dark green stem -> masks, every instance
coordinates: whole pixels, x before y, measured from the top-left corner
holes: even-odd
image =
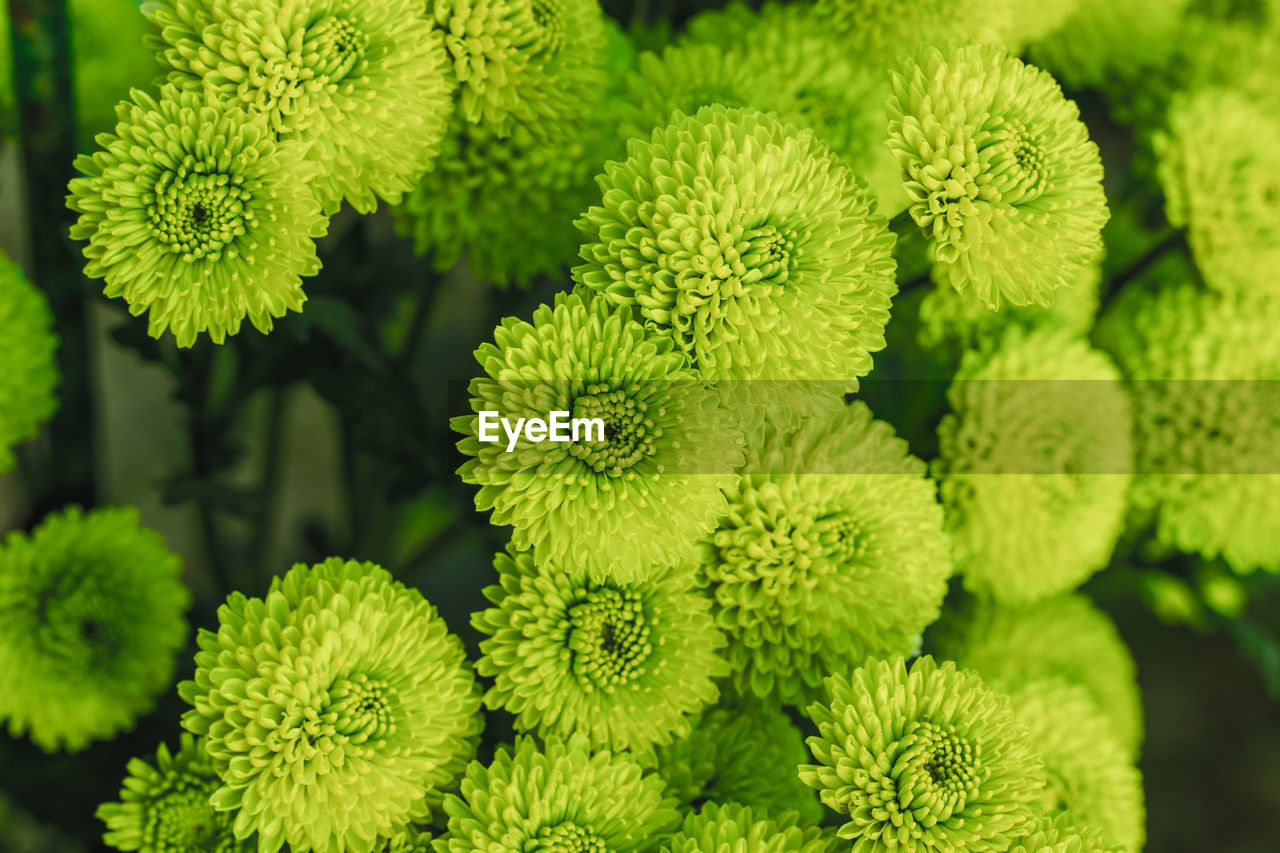
[[[1156,262],[1172,250],[1186,246],[1185,232],[1179,229],[1173,229],[1151,245],[1145,253],[1126,269],[1110,277],[1100,308],[1100,312],[1106,308],[1122,290],[1125,285],[1141,276],[1145,272]]]
[[[268,561],[272,536],[275,526],[279,493],[285,417],[287,413],[288,394],[286,389],[274,389],[271,393],[270,411],[268,417],[264,453],[264,462],[261,476],[259,513],[255,523],[250,553],[258,568],[257,573],[259,580],[265,583],[274,573]]]

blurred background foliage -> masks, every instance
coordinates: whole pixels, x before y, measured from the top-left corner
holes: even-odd
[[[440,274],[397,233],[386,209],[370,217],[340,213],[320,247],[324,270],[307,284],[308,308],[279,321],[270,342],[254,332],[183,352],[147,336],[145,321],[102,299],[79,275],[80,253],[66,236],[69,214],[61,201],[73,158],[113,123],[113,106],[133,86],[149,86],[157,68],[140,40],[147,27],[135,0],[68,0],[65,44],[41,42],[37,31],[16,32],[18,84],[43,97],[42,111],[23,114],[27,161],[11,126],[0,133],[0,248],[31,270],[50,293],[63,337],[63,410],[41,439],[24,450],[22,469],[0,480],[0,530],[25,528],[66,503],[135,505],[186,562],[187,579],[196,597],[192,625],[213,626],[216,607],[230,588],[258,595],[288,566],[337,554],[380,563],[434,602],[474,654],[478,638],[469,623],[506,535],[473,510],[471,491],[452,473],[459,463],[447,417],[465,405],[465,383],[476,373],[471,353],[504,315],[526,316],[564,283],[543,278],[526,290],[503,290],[476,279],[464,263]],[[1268,853],[1280,846],[1280,574],[1242,576],[1189,556],[1155,554],[1121,546],[1114,565],[1084,588],[1115,618],[1136,659],[1147,713],[1147,735],[1141,763],[1146,782],[1150,851]],[[182,704],[171,690],[133,732],[75,755],[44,755],[28,742],[0,735],[0,851],[103,851],[94,807],[114,797],[128,759],[177,740]],[[949,374],[919,360],[914,320],[923,289],[896,300],[888,341],[862,394],[877,416],[893,423],[919,457],[932,458]],[[1087,123],[1103,150],[1109,198],[1122,198],[1147,165],[1097,96],[1076,92]],[[722,3],[663,0],[604,0],[605,11],[630,29],[639,48],[661,46],[695,12]],[[1116,211],[1107,232],[1112,269],[1127,268],[1152,237],[1140,211]],[[15,79],[0,61],[0,99],[10,98]],[[920,264],[919,247],[903,241],[901,264]],[[56,13],[62,3],[26,2],[25,12]],[[11,10],[3,10],[0,37],[7,41]],[[190,677],[191,654],[185,654],[179,677]]]

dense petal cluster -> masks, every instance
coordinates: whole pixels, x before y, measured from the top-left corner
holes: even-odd
[[[1084,688],[1110,721],[1112,730],[1131,756],[1136,755],[1142,739],[1144,725],[1141,695],[1136,681],[1134,659],[1109,617],[1081,594],[1070,594],[1042,600],[1026,607],[1014,608],[983,602],[960,612],[950,611],[930,632],[930,642],[940,656],[957,661],[960,666],[975,670],[987,680],[1015,686],[1023,681],[1058,677]]]
[[[801,779],[816,789],[827,806],[849,818],[840,828],[839,837],[853,841],[853,853],[869,853],[886,849],[959,850],[977,853],[1005,851],[1012,839],[1029,830],[1047,780],[1039,758],[1032,752],[1026,731],[1016,719],[1006,698],[986,687],[978,676],[924,656],[908,669],[900,656],[886,661],[869,661],[846,677],[838,673],[827,679],[828,702],[811,705],[810,714],[821,734],[808,740],[818,764],[800,767]]]
[[[1156,268],[1148,279],[1127,287],[1098,325],[1099,342],[1112,352],[1132,387],[1136,419],[1137,474],[1130,495],[1136,525],[1151,523],[1160,542],[1210,558],[1220,556],[1237,571],[1280,570],[1280,536],[1273,521],[1280,512],[1280,454],[1274,438],[1280,428],[1280,407],[1275,399],[1280,372],[1280,340],[1274,332],[1280,323],[1280,301],[1271,295],[1221,294],[1200,289],[1186,264],[1175,261]]]
[[[969,589],[1011,604],[1021,604],[1070,590],[1107,563],[1124,525],[1127,491],[1133,476],[1132,406],[1118,370],[1106,355],[1059,328],[1047,327],[1027,332],[1013,326],[990,353],[971,349],[964,357],[947,394],[952,411],[938,425],[939,457],[935,463],[958,571]]]
[[[1007,853],[1123,853],[1124,848],[1117,844],[1108,843],[1099,827],[1093,825],[1081,826],[1070,812],[1062,811],[1051,817],[1041,815],[1035,822],[1034,829],[1024,836],[1015,840]]]
[[[79,751],[94,740],[109,737],[131,727],[140,714],[150,709],[160,693],[170,686],[179,650],[184,646],[188,629],[184,615],[191,597],[182,580],[182,561],[168,551],[160,534],[140,527],[136,509],[108,508],[87,513],[73,507],[48,517],[29,536],[16,530],[0,546],[0,716],[13,736],[27,735],[44,751]]]
[[[1209,287],[1226,292],[1280,292],[1275,273],[1280,263],[1280,110],[1269,111],[1245,93],[1227,89],[1206,89],[1175,99],[1168,113],[1168,128],[1154,138],[1159,160],[1157,171],[1166,198],[1165,209],[1170,222],[1186,229],[1198,269]]]
[[[432,25],[420,0],[145,0],[142,10],[160,30],[150,41],[171,80],[183,86],[214,92],[222,102],[263,116],[271,132],[282,139],[303,142],[306,159],[318,168],[311,185],[328,213],[336,212],[344,199],[360,212],[373,212],[380,198],[394,203],[409,190],[433,161],[446,128],[454,85],[442,36]]]
[[[442,33],[459,87],[459,109],[468,122],[487,124],[502,137],[509,133],[513,122],[524,124],[539,140],[564,137],[564,122],[574,126],[598,99],[598,93],[605,83],[605,25],[602,11],[596,0],[428,0],[427,9]]]
[[[279,144],[265,119],[222,106],[204,94],[166,85],[157,99],[139,90],[118,106],[115,134],[99,136],[102,151],[78,157],[75,167],[86,176],[70,181],[68,205],[80,214],[70,236],[85,241],[86,276],[105,279],[105,295],[124,298],[134,316],[148,311],[150,333],[156,337],[170,329],[180,346],[189,346],[205,331],[217,344],[238,331],[245,317],[264,333],[289,310],[300,310],[305,299],[300,279],[320,270],[313,238],[324,235],[328,225],[307,183],[313,173],[296,144]]]
[[[40,425],[52,416],[57,407],[55,392],[60,377],[56,357],[58,340],[53,331],[53,317],[44,294],[25,278],[21,269],[0,251],[0,353],[0,474],[7,473],[14,465],[13,447],[36,436]]]
[[[542,737],[584,735],[594,749],[645,751],[689,732],[689,716],[719,698],[715,681],[729,669],[717,652],[725,642],[709,611],[709,602],[695,590],[693,572],[687,567],[657,569],[632,583],[594,582],[572,560],[535,562],[529,552],[510,549],[495,560],[500,583],[484,590],[494,607],[473,614],[472,625],[489,638],[482,641],[478,673],[495,678],[485,703],[514,713],[519,731],[537,731]]]
[[[880,67],[892,66],[904,54],[914,54],[921,43],[939,44],[974,39],[983,42],[1003,43],[1013,33],[1015,0],[875,0],[817,0],[814,13],[826,25],[839,34],[851,52]]]
[[[1142,851],[1145,835],[1145,811],[1141,775],[1118,740],[1109,720],[1100,712],[1085,689],[1058,678],[1027,681],[1009,691],[1010,703],[1019,721],[1029,732],[1031,746],[1044,762],[1048,783],[1040,800],[1043,811],[1051,816],[1066,809],[1081,826],[1097,825],[1103,837],[1133,851]]]
[[[481,346],[475,356],[487,375],[470,383],[472,415],[453,419],[453,428],[466,436],[457,446],[472,459],[459,469],[464,481],[481,486],[475,501],[479,510],[493,510],[492,522],[513,527],[512,542],[522,550],[534,549],[534,559],[585,569],[594,580],[608,576],[622,583],[689,558],[699,537],[709,532],[727,507],[723,491],[734,484],[742,458],[740,430],[713,390],[707,389],[669,338],[650,336],[626,309],[613,309],[606,300],[563,295],[533,312],[532,324],[509,317],[495,332],[494,343]],[[534,441],[522,432],[511,453],[503,431],[493,427],[497,441],[481,441],[479,412],[494,411],[514,425],[518,418],[547,418],[552,411],[604,421],[604,438],[584,432],[571,442]]]
[[[120,790],[120,801],[102,804],[95,815],[107,825],[104,841],[118,850],[145,853],[248,853],[254,846],[250,842],[237,840],[232,828],[235,815],[216,811],[209,799],[220,784],[213,762],[199,742],[184,732],[176,754],[161,743],[153,764],[136,757],[128,763],[126,777]]]
[[[883,68],[863,61],[804,4],[768,4],[758,13],[739,1],[722,10],[703,12],[691,20],[684,40],[660,54],[644,54],[628,81],[629,109],[623,123],[623,137],[650,138],[653,129],[667,123],[675,111],[693,115],[700,107],[718,103],[730,107],[750,107],[773,113],[796,128],[809,129],[868,183],[880,213],[889,217],[906,206],[896,163],[884,146],[883,106],[889,95],[888,77]]]
[[[800,780],[795,769],[808,758],[801,732],[780,706],[746,699],[709,710],[696,721],[689,735],[657,751],[656,772],[666,781],[668,791],[683,807],[692,808],[704,803],[742,804],[762,815],[778,818],[785,812],[795,812],[804,824],[817,824],[823,812],[814,792]]]
[[[488,768],[475,761],[468,767],[459,796],[451,795],[445,802],[449,834],[436,843],[438,853],[491,853],[498,850],[525,851],[540,853],[629,853],[654,849],[658,837],[678,820],[678,814],[663,794],[661,779],[645,772],[631,756],[604,751],[592,753],[585,739],[550,739],[540,751],[532,738],[520,738],[512,751],[500,747]]]
[[[679,831],[661,845],[661,853],[828,853],[830,842],[819,829],[797,827],[794,814],[771,819],[745,805],[708,803],[695,814],[687,814]]]
[[[856,390],[858,377],[871,371],[871,353],[883,348],[890,301],[896,289],[892,234],[875,212],[873,199],[845,164],[809,131],[798,131],[766,113],[715,106],[701,108],[694,116],[677,115],[669,125],[655,130],[650,141],[631,140],[626,161],[608,163],[600,179],[603,205],[591,207],[577,223],[586,239],[574,277],[581,287],[617,305],[632,306],[652,332],[672,340],[704,377],[717,380],[832,380],[844,390]],[[812,409],[814,402],[797,390],[776,415],[785,423]],[[743,411],[751,411],[753,387],[770,383],[727,383]]]
[[[896,437],[888,424],[874,420],[865,404],[858,402],[830,414],[811,418],[794,432],[766,429],[760,443],[750,449],[740,484],[729,492],[729,512],[703,545],[699,575],[713,601],[716,620],[729,636],[728,658],[734,669],[733,680],[739,692],[801,705],[821,694],[823,678],[866,656],[909,652],[923,629],[937,617],[952,565],[934,483],[925,476],[925,463],[909,455],[906,442]]]
[[[470,758],[481,727],[480,696],[462,647],[428,601],[375,565],[334,558],[313,567],[299,565],[274,582],[264,600],[233,593],[219,610],[218,631],[200,631],[194,680],[181,682],[178,693],[193,707],[182,717],[185,728],[202,737],[223,783],[211,800],[220,811],[238,810],[233,828],[239,839],[257,832],[261,853],[275,853],[287,841],[292,849],[368,853],[410,819],[422,819]]]
[[[1072,101],[1067,100],[1053,77],[993,45],[968,44],[944,52],[927,44],[891,78],[893,94],[888,103],[890,148],[901,167],[913,219],[930,239],[936,277],[960,290],[972,287],[981,301],[996,309],[1004,299],[1015,305],[1048,304],[1055,289],[1073,283],[1102,252],[1101,230],[1110,215],[1103,190],[1100,154]]]

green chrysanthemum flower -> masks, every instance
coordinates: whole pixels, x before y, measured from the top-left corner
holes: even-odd
[[[1108,844],[1099,827],[1093,825],[1081,826],[1070,812],[1062,811],[1051,817],[1041,815],[1035,822],[1035,828],[1025,836],[1014,841],[1007,853],[1124,853],[1123,846]]]
[[[903,54],[914,54],[921,43],[943,44],[958,40],[975,39],[982,42],[1003,43],[1012,33],[1014,0],[816,0],[815,15],[841,36],[850,52],[879,67],[894,65]]]
[[[679,46],[669,48],[660,56],[646,53],[628,81],[631,105],[623,124],[623,137],[650,138],[653,128],[666,124],[676,110],[693,115],[700,107],[718,103],[730,107],[751,107],[774,113],[787,123],[811,131],[836,154],[843,156],[853,171],[868,182],[881,214],[889,216],[905,207],[898,166],[884,146],[883,106],[889,95],[888,75],[882,67],[859,62],[846,45],[814,16],[807,4],[780,5],[769,3],[758,13],[738,1],[726,9],[701,13],[689,22],[688,34]]]
[[[86,514],[76,506],[46,517],[30,536],[14,531],[0,547],[0,719],[7,719],[10,735],[26,735],[45,752],[82,750],[93,740],[110,737],[130,727],[171,683],[178,653],[187,639],[185,613],[191,598],[181,579],[182,564],[156,532],[140,527],[135,508],[103,508]]]
[[[87,148],[99,133],[110,132],[116,122],[114,105],[127,97],[133,88],[148,88],[161,71],[154,56],[144,43],[144,36],[151,32],[150,24],[140,11],[138,0],[67,0],[68,27],[71,44],[72,77],[77,118],[77,136]]]
[[[428,11],[442,32],[459,86],[460,110],[468,122],[489,124],[500,136],[509,133],[512,122],[524,124],[538,139],[562,138],[565,134],[564,122],[575,127],[596,101],[605,81],[604,71],[606,40],[603,13],[596,0],[428,0]]]
[[[1046,599],[1024,608],[1010,608],[983,602],[962,613],[949,612],[929,635],[939,655],[957,661],[960,666],[975,670],[989,681],[996,680],[1015,685],[1027,680],[1061,677],[1084,688],[1110,720],[1112,729],[1131,757],[1137,753],[1143,736],[1143,710],[1132,655],[1109,618],[1082,595],[1072,594]]]
[[[1085,689],[1058,678],[1028,681],[1009,691],[1010,703],[1019,721],[1029,730],[1031,747],[1044,761],[1048,783],[1041,798],[1042,809],[1051,816],[1065,809],[1082,825],[1098,825],[1104,837],[1122,844],[1129,851],[1143,850],[1145,813],[1141,776],[1113,731],[1110,720],[1102,714]]]
[[[1055,0],[1048,2],[1041,0],[1009,0],[1011,22],[1009,27],[1010,41],[1015,44],[1023,45],[1041,40],[1061,27],[1074,15],[1085,0]]]
[[[510,453],[506,436],[491,423],[496,442],[481,442],[479,414],[454,418],[452,427],[467,436],[457,446],[472,459],[459,469],[464,481],[482,486],[475,500],[479,510],[493,510],[492,522],[513,527],[513,545],[522,550],[534,549],[536,561],[581,568],[596,580],[608,576],[622,583],[691,558],[697,538],[709,532],[727,507],[723,490],[734,485],[742,458],[741,437],[736,422],[666,337],[650,337],[625,309],[614,310],[603,300],[561,295],[553,307],[543,305],[534,312],[532,324],[509,317],[495,332],[495,343],[481,346],[475,356],[488,375],[470,384],[473,412],[494,411],[514,425],[518,418],[547,418],[551,412],[568,412],[571,418],[595,418],[604,421],[604,441],[588,433],[571,442],[535,442],[523,433]]]
[[[628,853],[654,849],[660,834],[678,820],[678,814],[664,797],[660,778],[644,772],[631,756],[606,751],[591,753],[586,739],[574,738],[567,742],[552,738],[540,752],[531,738],[521,738],[512,752],[500,748],[488,768],[474,761],[467,770],[460,796],[449,796],[444,807],[449,816],[448,835],[436,842],[437,853],[491,853],[498,850],[525,851],[532,853]]]
[[[992,352],[967,352],[947,394],[952,411],[939,425],[939,458],[935,463],[958,571],[964,574],[967,588],[1010,604],[1026,603],[1072,589],[1107,563],[1122,530],[1133,469],[1132,406],[1117,369],[1104,354],[1059,328],[1047,327],[1026,332],[1016,327],[1009,329]]]
[[[679,831],[662,845],[661,853],[828,853],[830,843],[817,828],[801,828],[796,826],[794,813],[771,820],[743,805],[707,803],[697,814],[687,815]]]
[[[1006,697],[987,688],[978,676],[924,656],[908,670],[900,656],[886,661],[868,661],[848,678],[838,673],[827,680],[829,704],[814,703],[809,711],[821,734],[807,741],[819,764],[800,767],[801,779],[819,791],[824,804],[849,817],[838,836],[853,841],[852,853],[888,850],[962,850],[971,853],[1005,851],[1011,840],[1029,829],[1046,781],[1041,763],[1031,750],[1026,730],[1016,720]]]
[[[321,851],[367,853],[407,821],[424,818],[472,755],[481,726],[479,693],[459,639],[451,635],[431,604],[375,565],[334,558],[313,567],[299,565],[273,582],[265,600],[233,593],[219,610],[218,631],[200,631],[194,680],[179,684],[179,695],[194,707],[183,716],[184,727],[203,738],[223,783],[211,800],[219,811],[238,810],[233,828],[240,839],[258,832],[260,853],[273,853],[283,846]]]
[[[1186,228],[1198,268],[1209,287],[1226,292],[1280,291],[1275,282],[1275,271],[1280,264],[1280,110],[1269,111],[1242,92],[1210,88],[1176,99],[1168,112],[1168,130],[1156,135],[1155,144],[1159,159],[1157,172],[1166,197],[1166,213],[1171,223]]]
[[[55,353],[59,342],[53,332],[53,317],[44,294],[26,280],[20,268],[0,251],[0,353],[0,474],[8,472],[15,464],[12,447],[35,437],[41,424],[52,416],[58,406],[55,391],[60,378]]]
[[[385,844],[381,844],[374,849],[381,853],[432,853],[434,848],[431,834],[407,826],[386,840]]]
[[[656,770],[681,806],[690,809],[708,802],[745,805],[763,815],[780,818],[783,812],[795,812],[806,825],[820,822],[823,811],[812,790],[800,780],[795,769],[808,758],[802,735],[780,706],[748,700],[707,711],[694,724],[690,735],[657,751]]]
[[[704,544],[700,577],[713,601],[717,622],[729,635],[728,657],[734,668],[733,681],[739,692],[799,705],[820,695],[824,677],[863,657],[909,651],[924,628],[937,617],[952,565],[934,483],[925,476],[925,464],[909,455],[906,442],[896,437],[888,424],[874,420],[864,403],[857,402],[830,415],[813,417],[792,434],[767,428],[761,443],[750,449],[740,484],[729,492],[729,513]]]
[[[957,360],[969,349],[987,349],[998,344],[1005,329],[1014,326],[1029,330],[1045,326],[1059,328],[1073,335],[1086,336],[1092,328],[1099,308],[1102,273],[1100,265],[1092,264],[1084,268],[1076,281],[1055,291],[1052,305],[1005,306],[993,311],[972,290],[958,291],[946,284],[937,286],[926,294],[920,304],[917,340],[927,349],[946,354]]]
[[[651,141],[631,140],[627,161],[609,163],[602,178],[603,206],[594,206],[577,222],[586,238],[574,276],[579,285],[617,305],[634,306],[649,329],[674,341],[704,377],[717,380],[832,380],[840,385],[825,394],[856,390],[858,377],[872,369],[871,353],[882,348],[891,297],[896,291],[892,233],[874,212],[874,203],[850,170],[808,131],[797,132],[771,115],[712,105],[654,131]],[[801,389],[787,394],[777,416],[784,424],[820,405]],[[744,413],[756,408],[753,386],[772,383],[727,383]]]
[[[373,212],[380,198],[395,203],[415,184],[434,159],[446,129],[454,85],[440,33],[435,31],[420,0],[145,0],[142,10],[162,31],[149,42],[175,83],[214,92],[222,101],[264,116],[271,131],[280,138],[304,143],[307,160],[318,168],[312,186],[327,213],[337,212],[344,199],[361,213]]]
[[[1101,85],[1118,93],[1129,87],[1142,85],[1144,76],[1152,69],[1160,66],[1170,57],[1187,0],[1074,0],[1075,11],[1063,24],[1031,46],[1030,57],[1035,64],[1044,67],[1072,90]],[[1042,7],[1066,4],[1042,3]]]
[[[495,559],[500,583],[483,591],[496,606],[473,614],[472,625],[484,635],[477,671],[496,680],[486,696],[486,704],[515,713],[517,729],[552,736],[585,735],[593,749],[645,751],[689,732],[689,716],[718,699],[715,681],[729,670],[717,652],[725,643],[709,612],[709,602],[694,589],[692,572],[687,569],[659,569],[630,584],[594,583],[572,561],[535,564],[530,552],[510,549]]]
[[[102,151],[77,158],[75,167],[87,176],[70,181],[69,206],[81,214],[70,236],[87,241],[85,275],[105,279],[105,295],[125,298],[133,315],[149,312],[149,332],[157,338],[169,328],[180,346],[190,346],[203,331],[217,343],[238,331],[245,316],[264,333],[289,310],[300,310],[305,299],[300,279],[320,270],[313,239],[324,234],[328,226],[306,182],[312,173],[297,146],[277,143],[265,120],[216,106],[211,99],[166,85],[157,100],[139,90],[116,108],[119,121],[113,136],[101,135]]]
[[[1276,380],[1280,380],[1280,299],[1270,293],[1260,296],[1206,292],[1194,285],[1193,272],[1174,262],[1153,270],[1149,279],[1127,287],[1100,323],[1097,337],[1113,354],[1131,384],[1136,414],[1137,475],[1130,496],[1135,524],[1153,523],[1159,542],[1211,559],[1220,556],[1237,572],[1280,571],[1280,535],[1273,520],[1280,514],[1280,459],[1274,438],[1280,428],[1280,410],[1275,401]]]
[[[891,76],[893,94],[888,104],[890,148],[900,165],[913,219],[930,239],[936,277],[960,290],[973,286],[980,300],[996,309],[1004,298],[1015,305],[1048,304],[1055,289],[1073,283],[1102,253],[1101,230],[1109,215],[1103,188],[1101,157],[1073,101],[1066,100],[1054,78],[991,44],[954,47],[947,55],[932,45],[923,45],[916,57]]]
[[[118,850],[145,853],[247,853],[254,847],[250,842],[237,840],[232,830],[234,815],[217,812],[208,800],[220,783],[212,761],[199,742],[183,733],[178,752],[172,753],[164,743],[158,748],[154,764],[139,758],[130,760],[119,801],[103,804],[97,809],[97,817],[107,825],[104,842]]]

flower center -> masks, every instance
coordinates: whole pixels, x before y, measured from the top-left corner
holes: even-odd
[[[1015,204],[1033,201],[1044,193],[1051,175],[1040,141],[1017,119],[1004,119],[990,135],[981,155],[986,166],[986,175],[991,179],[983,194],[991,200]]]
[[[543,51],[551,55],[558,54],[564,45],[566,36],[563,16],[559,0],[533,0],[531,7],[532,16],[537,29],[536,43]]]
[[[922,809],[931,818],[941,821],[963,809],[968,799],[977,793],[981,780],[979,755],[976,748],[949,728],[923,722],[918,724],[903,737],[901,743],[904,748],[895,764],[893,774],[898,780],[899,804],[904,812],[909,810],[919,815]]]
[[[253,226],[255,216],[249,205],[253,197],[243,186],[242,178],[217,171],[215,165],[187,156],[177,169],[164,172],[158,179],[148,200],[147,213],[153,235],[172,252],[189,262],[202,259],[219,260],[226,248]]]
[[[385,683],[361,673],[337,681],[329,690],[330,701],[328,712],[336,716],[335,731],[350,738],[351,743],[359,744],[374,739],[384,739],[395,731],[395,723],[391,708],[394,693]]]
[[[633,399],[622,389],[611,389],[603,385],[590,385],[573,403],[573,418],[600,418],[604,423],[604,441],[583,441],[570,445],[569,452],[597,473],[603,473],[615,477],[631,473],[631,469],[647,458],[656,455],[656,441],[664,434],[650,415],[648,406],[644,401]]]
[[[167,795],[163,800],[148,808],[142,834],[144,841],[141,849],[182,851],[215,850],[214,842],[224,835],[225,818],[221,820],[208,801],[211,791],[203,786],[186,788]]]
[[[542,827],[534,838],[524,846],[523,853],[609,853],[609,848],[591,829],[582,827],[572,822],[565,822],[552,827]]]
[[[566,641],[572,657],[572,668],[580,684],[588,691],[598,688],[611,693],[616,686],[632,683],[643,674],[645,662],[653,650],[643,604],[637,593],[608,587],[583,592],[583,597],[568,610],[570,627]]]
[[[367,39],[348,19],[340,16],[324,16],[307,29],[303,44],[303,66],[312,70],[316,76],[327,78],[329,82],[336,82],[348,76],[363,58]]]

